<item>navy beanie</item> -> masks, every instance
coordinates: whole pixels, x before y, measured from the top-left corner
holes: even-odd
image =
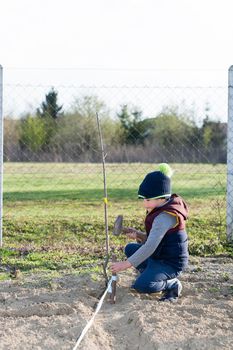
[[[168,164],[164,163],[163,163],[159,165],[159,171],[155,171],[147,174],[143,181],[142,182],[139,187],[138,194],[139,198],[144,198],[148,199],[153,198],[170,197],[171,195],[171,182],[170,178],[172,174],[172,171]]]

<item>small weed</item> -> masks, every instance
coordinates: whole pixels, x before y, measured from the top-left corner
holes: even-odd
[[[5,281],[10,279],[10,277],[8,273],[0,273],[0,281]]]
[[[201,272],[202,270],[203,269],[199,266],[197,267],[192,271],[195,272]]]
[[[222,274],[222,277],[224,281],[228,281],[230,278],[229,274],[226,272]]]
[[[220,290],[220,288],[218,287],[212,287],[207,290],[212,293],[219,292]]]
[[[129,324],[131,324],[133,321],[132,317],[131,319],[130,317],[127,322]]]

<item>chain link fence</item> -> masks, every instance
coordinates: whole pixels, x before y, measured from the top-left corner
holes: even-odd
[[[11,219],[31,220],[30,218],[47,216],[52,220],[59,218],[78,218],[84,206],[86,211],[92,211],[92,204],[98,202],[102,206],[103,183],[100,146],[96,120],[96,112],[99,116],[105,145],[108,192],[112,213],[115,213],[122,199],[137,200],[137,187],[147,172],[153,171],[159,162],[169,162],[174,169],[173,190],[188,199],[195,215],[201,215],[203,210],[202,200],[206,198],[205,211],[218,218],[224,228],[225,222],[227,175],[227,86],[162,86],[156,85],[144,86],[81,86],[77,84],[50,85],[32,84],[4,84],[3,114],[4,125],[4,218]],[[232,165],[228,169],[229,202],[232,197]],[[232,163],[233,148],[231,142],[232,138],[228,129],[230,141],[228,145],[229,162]],[[228,223],[232,225],[233,211],[228,208]],[[230,228],[227,237],[231,236]]]

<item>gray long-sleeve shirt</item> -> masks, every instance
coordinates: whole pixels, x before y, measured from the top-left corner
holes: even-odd
[[[139,265],[154,253],[154,252],[163,238],[167,231],[172,228],[176,225],[177,221],[176,217],[168,213],[164,212],[162,212],[157,216],[152,225],[149,236],[146,242],[131,256],[127,259],[135,268]]]

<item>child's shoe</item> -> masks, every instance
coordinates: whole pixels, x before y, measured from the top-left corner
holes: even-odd
[[[167,288],[164,293],[162,299],[161,297],[160,301],[166,301],[175,302],[177,301],[179,296],[180,296],[182,290],[182,286],[181,282],[177,279],[172,279],[174,280],[168,280],[167,283]]]

